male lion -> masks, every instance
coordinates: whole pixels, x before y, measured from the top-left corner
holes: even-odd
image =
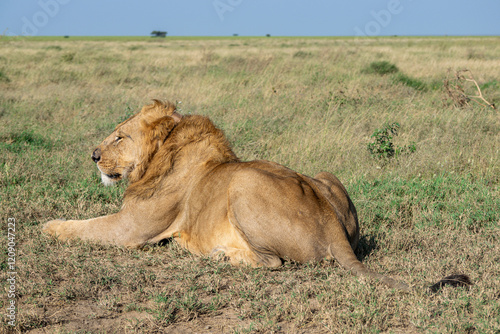
[[[356,210],[341,182],[332,174],[321,172],[313,178],[298,173],[278,164],[267,161],[242,162],[236,157],[224,135],[208,118],[201,116],[180,116],[172,103],[155,100],[153,104],[145,106],[139,113],[120,124],[93,152],[92,157],[101,173],[103,183],[108,185],[128,177],[130,183],[125,193],[123,207],[118,213],[88,220],[76,221],[53,220],[45,224],[44,231],[62,240],[77,238],[138,248],[147,243],[155,243],[166,238],[172,238],[194,254],[223,254],[234,264],[244,263],[254,266],[277,267],[285,257],[300,262],[333,258],[353,274],[374,277],[391,287],[406,290],[408,285],[369,270],[356,257],[354,251],[358,243],[359,229]]]

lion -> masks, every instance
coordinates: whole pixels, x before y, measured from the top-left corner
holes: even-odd
[[[326,259],[334,259],[353,274],[375,278],[392,289],[409,290],[407,284],[370,270],[356,258],[355,252],[359,239],[359,227],[356,209],[345,188],[336,176],[323,171],[313,178],[303,175],[276,163],[263,160],[244,162],[236,156],[224,134],[206,117],[199,115],[181,116],[173,103],[154,100],[153,104],[147,105],[138,113],[120,124],[93,152],[91,158],[96,164],[105,185],[111,185],[123,179],[130,180],[119,213],[86,220],[54,220],[44,224],[43,231],[61,240],[80,239],[135,248],[171,238],[196,255],[221,255],[235,265],[247,264],[251,266],[278,267],[285,258],[301,263]]]

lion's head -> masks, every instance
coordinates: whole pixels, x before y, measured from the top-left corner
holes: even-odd
[[[177,123],[181,120],[181,116],[175,112],[175,107],[172,103],[155,100],[153,104],[143,107],[140,112],[118,125],[112,133],[96,148],[92,154],[92,160],[96,163],[101,175],[103,184],[110,185],[122,179],[128,178],[132,182],[139,180],[143,175],[151,159],[161,146]]]

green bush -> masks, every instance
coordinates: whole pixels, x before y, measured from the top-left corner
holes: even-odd
[[[300,51],[295,52],[293,55],[294,58],[307,58],[312,56],[312,54],[311,52],[307,52],[299,50]]]
[[[76,53],[67,53],[65,54],[61,57],[62,61],[67,62],[72,62],[74,60],[75,54]]]
[[[399,123],[386,123],[382,129],[376,129],[370,138],[374,138],[373,142],[368,144],[368,149],[371,155],[376,158],[383,160],[387,160],[391,158],[396,157],[403,153],[412,153],[416,151],[416,145],[413,143],[410,145],[402,147],[397,147],[392,143],[393,137],[397,136],[399,127],[400,127]]]
[[[50,45],[52,46],[48,46],[44,49],[49,50],[61,51],[62,49],[62,47],[57,45]]]
[[[370,65],[364,69],[363,69],[362,73],[375,74],[384,75],[388,74],[397,73],[399,70],[397,66],[387,61],[376,61],[371,63],[370,64]]]

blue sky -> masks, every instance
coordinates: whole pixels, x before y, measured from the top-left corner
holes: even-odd
[[[0,0],[0,34],[13,35],[60,36],[64,35],[101,36],[147,36],[154,30],[167,31],[169,36],[229,36],[236,33],[242,36],[262,36],[268,34],[275,36],[351,36],[360,35],[373,36],[396,35],[500,35],[500,0],[494,0],[351,0],[301,0],[180,0],[176,1],[144,0]]]

